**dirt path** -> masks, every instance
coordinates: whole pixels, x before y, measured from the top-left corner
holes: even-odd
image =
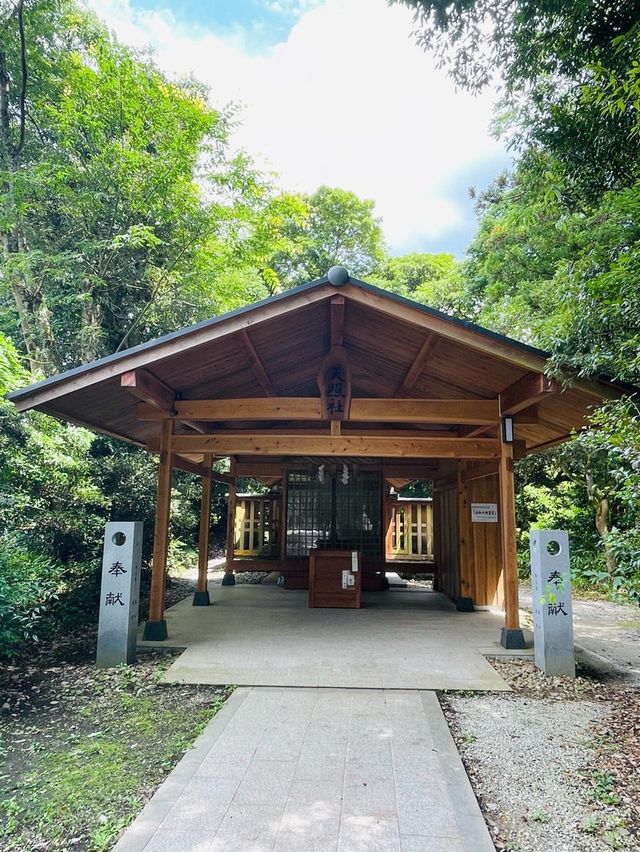
[[[640,684],[640,608],[603,600],[582,600],[574,597],[573,604],[575,641],[578,652],[578,657],[583,656],[591,667],[603,672],[612,666],[630,682]],[[530,587],[520,586],[520,607],[528,613],[532,613],[532,596]]]

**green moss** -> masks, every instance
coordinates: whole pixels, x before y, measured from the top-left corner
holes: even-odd
[[[54,849],[66,849],[72,837],[82,838],[81,848],[97,852],[108,848],[124,827],[132,821],[145,801],[222,705],[226,695],[195,707],[177,687],[159,687],[153,682],[137,687],[130,670],[117,679],[112,690],[100,688],[108,681],[97,674],[96,692],[85,705],[73,710],[76,730],[62,730],[54,748],[29,748],[28,770],[20,779],[11,796],[0,803],[0,847],[9,850],[23,850],[45,840]]]

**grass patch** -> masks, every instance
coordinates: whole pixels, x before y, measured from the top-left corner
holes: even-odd
[[[7,850],[70,849],[97,852],[108,849],[221,706],[231,690],[211,687],[159,686],[158,679],[171,660],[156,657],[133,666],[110,670],[97,670],[89,666],[75,667],[83,672],[79,678],[63,681],[59,689],[47,690],[42,707],[30,715],[37,718],[10,720],[3,733],[0,755],[0,847]]]

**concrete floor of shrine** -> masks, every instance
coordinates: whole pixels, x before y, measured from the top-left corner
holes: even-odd
[[[318,687],[437,690],[508,690],[508,686],[485,657],[507,655],[498,642],[504,616],[492,611],[459,612],[443,594],[413,587],[363,593],[361,609],[308,609],[306,591],[286,590],[280,586],[239,584],[230,588],[210,583],[211,607],[193,607],[191,597],[166,610],[168,639],[163,642],[138,642],[139,649],[165,647],[185,649],[162,678],[171,683],[235,684],[245,686]],[[517,653],[528,657],[532,650]]]

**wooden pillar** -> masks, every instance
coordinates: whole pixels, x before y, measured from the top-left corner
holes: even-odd
[[[149,614],[144,630],[143,639],[151,641],[159,641],[167,638],[166,622],[164,618],[164,602],[166,578],[166,569],[172,473],[172,446],[173,420],[169,419],[161,421],[160,432],[160,447],[153,551]]]
[[[235,578],[233,566],[234,552],[235,524],[236,497],[237,489],[235,470],[235,460],[232,456],[231,460],[230,471],[233,480],[229,487],[228,500],[227,534],[226,541],[226,556],[225,573],[222,582],[222,586],[228,586],[235,585]]]
[[[287,511],[288,477],[288,468],[285,466],[282,471],[283,472],[279,525],[279,556],[281,563],[286,559],[287,535]]]
[[[519,602],[517,558],[513,445],[504,441],[500,427],[501,447],[501,454],[499,470],[499,487],[502,565],[505,607],[505,626],[502,630],[501,643],[504,647],[515,649],[525,647],[524,637],[519,622]]]
[[[203,461],[205,472],[202,477],[201,507],[200,514],[198,561],[198,580],[193,602],[193,606],[210,606],[210,600],[208,588],[208,559],[212,480],[211,476],[212,454],[205,454]]]
[[[460,588],[457,600],[457,608],[461,611],[474,611],[474,602],[475,592],[473,580],[472,551],[472,535],[471,512],[468,487],[466,480],[466,475],[469,465],[467,461],[459,460],[457,471],[458,517],[458,525],[460,572]]]

